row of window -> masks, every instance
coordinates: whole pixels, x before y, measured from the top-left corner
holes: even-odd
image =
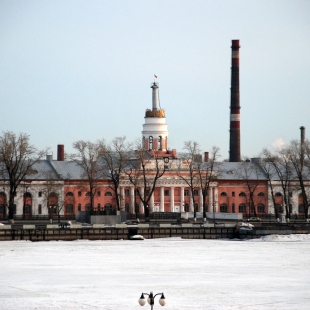
[[[245,192],[240,192],[238,196],[241,197],[245,197],[247,196]],[[225,192],[221,192],[220,196],[225,197],[226,197],[229,195]],[[260,197],[265,197],[265,193],[261,192],[256,195]],[[232,197],[235,197],[235,192],[232,192]]]
[[[74,197],[74,196],[73,192],[68,192],[67,194],[66,192],[66,197]],[[112,193],[111,192],[107,192],[103,195],[106,196],[112,196]],[[86,192],[85,196],[89,197],[91,196],[91,192],[87,191],[89,192]],[[96,191],[97,196],[101,196],[101,191]],[[82,192],[80,191],[78,191],[78,196],[80,197],[82,196]]]

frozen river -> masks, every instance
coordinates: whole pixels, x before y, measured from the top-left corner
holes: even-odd
[[[299,309],[310,309],[310,235],[297,235],[295,236],[270,236],[263,239],[247,241],[164,239],[158,239],[139,241],[90,241],[60,242],[41,242],[35,243],[23,241],[0,242],[0,309],[99,309],[112,310],[151,309],[147,303],[143,308],[137,303],[142,292],[164,292],[168,303],[163,309],[185,310],[202,309]],[[162,309],[156,297],[154,309]]]

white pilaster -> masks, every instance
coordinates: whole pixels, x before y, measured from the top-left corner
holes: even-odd
[[[184,187],[180,187],[180,202],[181,212],[184,212]]]
[[[174,187],[171,187],[170,190],[170,212],[174,212],[175,211],[174,208]]]
[[[160,187],[160,212],[164,212],[164,187]]]

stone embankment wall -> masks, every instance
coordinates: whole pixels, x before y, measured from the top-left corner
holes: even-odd
[[[95,224],[84,227],[78,224],[71,225],[70,228],[61,227],[57,224],[49,225],[0,225],[0,241],[24,240],[35,241],[49,241],[56,240],[71,241],[80,239],[97,240],[127,240],[134,235],[142,235],[145,239],[160,238],[178,237],[186,239],[215,239],[226,238],[231,239],[235,238],[246,239],[258,238],[266,235],[275,234],[310,234],[310,226],[279,225],[264,227],[254,227],[253,230],[242,230],[238,231],[235,224],[224,224],[216,226],[212,224],[182,224],[178,225],[164,224],[160,224],[156,226],[145,224],[132,225],[120,224],[113,226],[106,226],[102,224]]]

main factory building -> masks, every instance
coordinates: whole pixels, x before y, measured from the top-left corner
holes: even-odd
[[[212,172],[215,176],[209,183],[207,193],[203,194],[203,189],[198,185],[192,189],[186,181],[190,174],[186,159],[174,149],[169,149],[169,135],[165,112],[159,105],[159,85],[155,82],[151,84],[152,94],[152,107],[145,111],[142,138],[144,150],[151,155],[156,153],[156,159],[148,160],[149,168],[159,162],[165,170],[162,176],[158,179],[153,193],[148,202],[150,212],[163,213],[203,212],[204,206],[206,212],[241,213],[246,217],[254,214],[261,217],[267,216],[275,212],[271,199],[266,175],[261,167],[259,158],[246,162],[241,162],[240,140],[240,104],[239,81],[239,40],[232,40],[230,122],[229,161],[215,164]],[[14,213],[25,218],[36,216],[54,216],[57,211],[56,206],[60,211],[60,215],[72,219],[80,212],[87,211],[104,211],[113,213],[117,208],[116,198],[111,179],[107,177],[96,181],[96,189],[93,200],[93,210],[91,210],[89,184],[81,167],[74,161],[65,160],[65,151],[63,145],[58,145],[57,159],[53,159],[51,155],[47,156],[46,160],[42,160],[35,165],[33,174],[29,175],[19,187],[15,202]],[[123,174],[118,191],[120,210],[127,212],[128,216],[141,216],[145,213],[144,206],[137,193],[151,190],[140,184],[134,184]],[[2,179],[3,186],[0,190],[0,219],[7,218],[7,197],[9,189],[7,181]],[[290,194],[290,214],[297,214],[301,212],[300,206],[301,202],[299,192],[295,191]],[[280,187],[275,186],[275,197],[279,213],[284,213],[283,199]],[[209,153],[205,151],[204,156],[196,159],[200,162],[200,167],[208,167]],[[241,170],[247,171],[247,178],[240,172]],[[153,174],[151,167],[148,173]],[[276,186],[278,181],[274,180]]]

